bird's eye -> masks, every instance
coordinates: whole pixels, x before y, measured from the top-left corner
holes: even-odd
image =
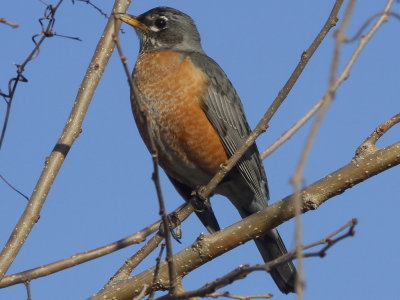
[[[165,28],[167,22],[166,21],[164,18],[160,18],[156,19],[154,24],[158,27],[157,28],[161,29]]]

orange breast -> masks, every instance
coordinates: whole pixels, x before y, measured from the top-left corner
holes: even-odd
[[[208,79],[204,72],[195,67],[188,56],[169,51],[142,53],[137,62],[134,76],[139,92],[144,100],[146,109],[153,124],[152,129],[156,138],[156,145],[159,151],[175,151],[174,157],[178,157],[181,162],[199,168],[211,176],[218,170],[219,166],[227,160],[227,155],[216,131],[207,118],[201,107],[201,102],[208,83]],[[163,157],[161,164],[167,172],[173,166],[174,162],[168,161],[168,156],[161,152],[159,157]]]

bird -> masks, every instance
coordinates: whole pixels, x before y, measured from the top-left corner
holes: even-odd
[[[120,19],[134,28],[140,40],[139,54],[132,75],[131,104],[135,120],[141,136],[150,152],[157,151],[159,163],[180,195],[187,201],[193,198],[193,192],[207,184],[223,163],[227,161],[244,142],[251,131],[245,115],[242,103],[234,87],[221,67],[205,53],[201,45],[200,35],[192,18],[179,10],[168,7],[156,7],[138,16],[127,14],[120,14]],[[256,144],[253,144],[218,186],[214,192],[228,198],[238,211],[241,217],[245,218],[267,207],[269,198],[269,190],[265,171],[260,159]],[[264,261],[268,262],[286,253],[286,248],[277,230],[273,229],[266,234],[254,240]],[[273,267],[269,273],[282,293],[295,292],[297,272],[292,260]],[[218,231],[220,227],[211,205],[203,204],[195,211],[200,220],[210,233]]]

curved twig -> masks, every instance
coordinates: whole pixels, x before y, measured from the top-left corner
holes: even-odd
[[[355,158],[356,159],[364,157],[370,153],[375,151],[379,148],[376,145],[376,143],[390,128],[399,123],[400,123],[400,113],[388,120],[379,125],[371,134],[368,138],[366,138],[362,144],[357,148]]]
[[[174,295],[177,282],[176,273],[174,263],[172,259],[173,254],[171,238],[171,233],[169,229],[169,222],[167,216],[159,175],[159,159],[157,149],[155,145],[152,133],[149,127],[147,127],[147,134],[149,138],[153,168],[152,179],[154,183],[156,191],[158,203],[159,203],[159,214],[162,220],[164,230],[163,238],[165,238],[167,255],[166,258],[169,268],[170,287],[171,285],[170,293]],[[116,28],[113,36],[115,44],[125,71],[130,89],[131,103],[138,101],[141,107],[142,117],[147,121],[147,112],[144,108],[145,106],[141,103],[130,72],[126,62],[126,58],[124,54],[118,38],[118,28]],[[119,12],[114,11],[113,18],[118,19]]]
[[[104,246],[91,250],[76,254],[66,258],[32,269],[6,276],[0,281],[0,288],[2,288],[21,283],[52,274],[66,269],[106,255],[114,252],[134,244],[140,243],[145,240],[147,236],[159,229],[162,220],[160,220],[129,236]],[[176,216],[179,220],[184,220],[194,211],[190,204],[185,203],[172,212],[170,216]],[[130,274],[133,268],[132,268],[124,273]],[[155,249],[158,244],[153,247]]]

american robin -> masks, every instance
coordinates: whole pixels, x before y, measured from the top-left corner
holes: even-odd
[[[134,92],[132,103],[133,114],[144,142],[151,152],[150,134],[158,153],[160,164],[181,196],[188,202],[195,188],[206,185],[219,168],[238,148],[246,139],[250,132],[240,99],[231,83],[224,72],[216,62],[206,55],[201,46],[199,33],[192,19],[187,15],[175,9],[166,7],[156,7],[136,17],[126,14],[121,14],[121,20],[133,26],[140,39],[140,51],[133,74]],[[260,160],[257,147],[255,143],[247,152],[216,189],[215,193],[226,196],[244,218],[265,208],[269,197],[266,175]],[[286,248],[277,230],[275,229],[254,240],[265,262],[270,261],[286,253]],[[270,273],[280,290],[284,293],[294,292],[296,269],[291,261],[275,267]],[[220,228],[211,206],[205,206],[195,213],[210,232],[217,232]]]

